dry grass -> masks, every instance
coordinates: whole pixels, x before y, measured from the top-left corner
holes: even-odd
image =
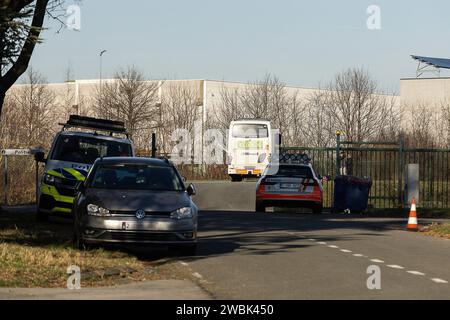
[[[450,239],[450,223],[432,223],[432,224],[426,227],[422,228],[422,230],[421,231],[429,235],[443,238]]]
[[[45,224],[35,224],[32,214],[8,212],[0,214],[0,286],[5,287],[65,287],[68,277],[67,268],[72,265],[80,267],[82,276],[81,285],[85,287],[111,285],[137,281],[160,279],[186,279],[187,277],[173,258],[167,258],[167,251],[140,253],[136,254],[129,251],[123,251],[99,248],[94,250],[82,251],[73,248],[71,238],[71,221],[56,221]]]

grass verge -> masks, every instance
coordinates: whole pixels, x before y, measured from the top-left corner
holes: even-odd
[[[35,223],[32,209],[24,212],[19,208],[0,213],[0,287],[66,287],[68,277],[67,268],[73,264],[81,268],[81,286],[86,287],[122,284],[137,281],[164,279],[187,279],[188,275],[184,274],[176,260],[171,258],[166,250],[139,252],[126,251],[111,248],[106,250],[102,248],[86,251],[74,249],[72,243],[72,221],[59,218],[53,219],[48,223]]]
[[[443,238],[450,239],[450,223],[433,223],[425,227],[423,227],[421,231],[429,235]]]

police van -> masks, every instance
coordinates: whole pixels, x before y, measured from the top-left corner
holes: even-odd
[[[91,167],[96,159],[102,157],[113,157],[134,156],[134,146],[127,133],[123,122],[71,115],[66,123],[62,124],[62,130],[56,134],[47,157],[41,152],[35,155],[36,161],[45,163],[44,173],[39,186],[37,209],[37,220],[46,220],[49,214],[69,214],[76,194],[76,186],[79,181],[84,181]]]

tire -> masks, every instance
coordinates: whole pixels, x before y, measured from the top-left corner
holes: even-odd
[[[266,209],[266,207],[263,203],[259,202],[256,202],[255,205],[255,212],[261,212],[265,213]]]
[[[197,254],[197,244],[191,244],[189,245],[183,245],[176,247],[176,249],[182,257],[183,256],[196,256]]]
[[[318,207],[313,208],[313,214],[322,214],[322,206]]]
[[[241,182],[243,179],[244,178],[240,175],[238,175],[232,174],[234,175],[230,175],[232,183],[233,182]]]
[[[45,222],[49,220],[49,218],[48,213],[41,211],[38,206],[35,217],[37,222]]]

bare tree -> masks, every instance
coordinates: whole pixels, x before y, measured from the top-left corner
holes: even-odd
[[[325,103],[327,115],[332,120],[331,124],[328,128],[330,134],[334,134],[335,130],[342,130],[348,140],[357,141],[361,141],[374,138],[385,129],[386,122],[391,116],[389,109],[389,96],[385,95],[379,93],[377,84],[370,76],[367,71],[362,69],[352,68],[336,75],[334,80],[330,83],[327,89]]]
[[[245,116],[245,111],[243,106],[241,102],[241,98],[238,88],[229,89],[222,86],[220,90],[220,99],[218,105],[214,105],[214,110],[213,114],[212,125],[217,127],[219,129],[224,133],[229,127],[231,121],[236,120]]]
[[[57,15],[52,15],[52,13],[61,9],[63,0],[0,0],[0,116],[5,96],[7,91],[27,69],[36,44],[41,41],[40,36],[43,27],[45,15],[48,14],[52,17],[59,20]]]
[[[450,148],[450,99],[447,99],[440,102],[440,108],[441,118],[440,127],[442,134],[443,145],[448,148],[449,146]]]
[[[11,95],[12,103],[16,109],[18,116],[10,126],[20,126],[20,140],[25,141],[29,145],[49,145],[49,134],[56,126],[55,122],[53,118],[53,113],[56,106],[54,93],[50,91],[45,80],[40,73],[32,68],[30,68],[25,79],[25,83],[17,88]]]
[[[155,115],[157,111],[159,83],[154,81],[147,81],[141,72],[134,67],[128,67],[127,69],[116,72],[113,80],[108,82],[104,82],[101,89],[98,86],[96,95],[94,108],[98,116],[109,119],[115,119],[124,121],[129,132],[132,137],[142,130],[148,130],[154,125]]]
[[[407,110],[406,113],[407,119],[406,124],[407,126],[404,130],[405,142],[407,146],[412,147],[432,147],[436,145],[436,137],[433,133],[433,128],[435,124],[433,117],[434,112],[430,108],[425,105],[421,103],[416,104],[403,106]]]
[[[305,139],[305,143],[309,146],[318,147],[325,147],[331,145],[334,138],[334,134],[331,135],[332,119],[329,112],[327,112],[327,102],[329,98],[329,92],[319,88],[319,90],[313,92],[307,99],[304,118],[302,122],[296,126],[303,128],[301,129]]]
[[[160,108],[161,112],[160,120],[157,126],[161,142],[161,148],[164,153],[170,152],[173,144],[170,140],[173,131],[177,129],[185,129],[190,132],[193,132],[195,123],[196,121],[201,119],[201,113],[199,109],[201,105],[199,98],[200,97],[200,93],[199,89],[186,83],[178,82],[167,82],[163,91]]]

